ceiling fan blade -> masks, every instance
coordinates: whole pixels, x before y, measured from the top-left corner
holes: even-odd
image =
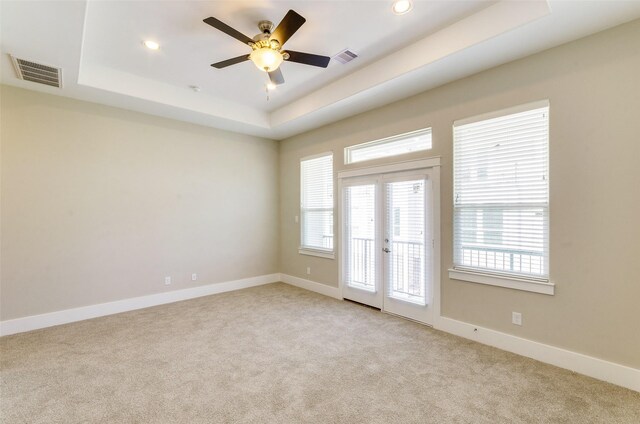
[[[210,65],[213,67],[220,69],[239,63],[240,63],[249,59],[249,55],[244,55],[218,62]]]
[[[213,17],[208,17],[202,21],[221,31],[232,37],[237,39],[245,44],[253,43],[253,39],[252,39],[236,30],[223,22]]]
[[[312,54],[294,51],[288,50],[286,51],[289,55],[289,59],[286,60],[290,62],[295,62],[303,64],[325,68],[327,67],[331,59],[330,57]]]
[[[272,33],[270,37],[271,40],[277,40],[280,44],[282,47],[286,42],[306,21],[306,19],[294,11],[290,9],[285,16]]]
[[[279,68],[271,72],[268,72],[269,78],[272,83],[276,85],[284,84],[284,78],[282,73],[280,69]]]

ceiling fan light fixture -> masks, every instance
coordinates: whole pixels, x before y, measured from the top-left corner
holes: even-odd
[[[407,13],[411,11],[413,7],[412,1],[410,0],[396,0],[393,4],[392,9],[393,13],[397,15],[402,15]]]
[[[280,52],[269,47],[256,48],[258,49],[253,50],[249,57],[251,61],[255,64],[257,68],[265,72],[271,72],[277,69],[284,60],[283,56]]]
[[[273,22],[264,20],[257,23],[261,33],[251,38],[236,30],[218,19],[210,16],[202,21],[220,31],[236,39],[252,49],[250,55],[246,54],[211,64],[215,69],[220,69],[250,60],[259,70],[267,73],[271,83],[279,85],[284,83],[284,78],[279,68],[283,61],[293,62],[323,68],[328,67],[331,57],[295,51],[283,51],[282,48],[287,41],[307,20],[293,10],[289,10],[274,30]]]
[[[157,50],[159,49],[159,45],[157,42],[150,40],[145,40],[143,43],[148,49],[153,50]]]

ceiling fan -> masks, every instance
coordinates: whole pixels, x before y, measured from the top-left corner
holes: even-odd
[[[284,83],[284,78],[279,67],[283,61],[293,62],[325,68],[329,65],[330,57],[289,50],[285,51],[281,49],[292,35],[305,23],[306,19],[294,11],[290,9],[274,31],[274,25],[271,21],[263,20],[257,24],[261,32],[252,39],[212,16],[202,20],[206,23],[249,46],[252,50],[251,54],[236,57],[212,64],[211,66],[220,69],[239,63],[250,60],[262,71],[267,72],[272,83],[278,85]]]

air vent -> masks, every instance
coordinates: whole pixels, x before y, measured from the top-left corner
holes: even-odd
[[[358,55],[352,51],[348,50],[350,49],[346,49],[333,56],[335,60],[343,64],[345,64],[349,62],[358,57]]]
[[[15,56],[10,55],[18,77],[23,80],[60,88],[62,85],[61,69],[14,57]]]

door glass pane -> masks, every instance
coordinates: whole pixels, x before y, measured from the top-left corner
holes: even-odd
[[[425,256],[425,179],[386,183],[386,211],[385,248],[389,250],[385,255],[387,274],[387,295],[393,298],[423,305],[426,305]]]
[[[375,259],[375,184],[345,187],[345,249],[346,269],[345,281],[348,286],[373,292],[376,290]]]

